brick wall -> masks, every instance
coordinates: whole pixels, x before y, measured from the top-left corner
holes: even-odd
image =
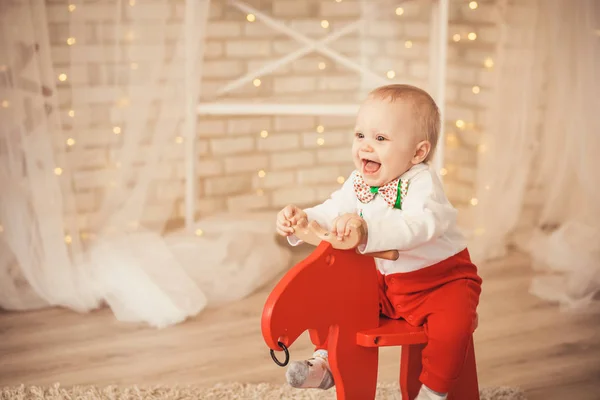
[[[199,116],[197,135],[198,161],[198,213],[204,215],[219,211],[275,209],[291,202],[306,205],[325,199],[351,171],[350,150],[354,117],[265,116]],[[227,94],[219,95],[218,90],[231,81],[262,65],[299,49],[303,45],[257,20],[249,21],[246,13],[220,0],[212,0],[203,67],[201,101],[258,101],[282,103],[359,103],[368,85],[353,71],[326,56],[310,53],[260,78],[260,86],[251,81]],[[406,82],[425,87],[427,82],[430,1],[421,0],[401,2],[401,11],[393,1],[369,2],[370,8],[352,0],[251,0],[246,3],[311,38],[321,38],[356,20],[364,10],[379,13],[366,24],[365,32],[353,32],[327,45],[349,59],[367,66],[388,82]],[[474,170],[491,79],[490,69],[484,67],[485,58],[493,57],[495,30],[492,14],[493,0],[478,1],[478,7],[472,11],[467,1],[451,1],[446,121],[447,132],[445,177],[450,198],[457,206],[467,206],[473,195]],[[61,108],[66,120],[71,97],[93,95],[107,100],[78,112],[77,116],[87,131],[77,142],[86,156],[76,172],[82,213],[92,213],[98,204],[101,188],[110,182],[111,149],[119,140],[118,135],[99,134],[112,128],[114,117],[113,92],[94,86],[93,74],[79,65],[69,65],[71,51],[87,52],[78,56],[94,61],[93,39],[99,35],[110,35],[115,32],[101,25],[112,9],[97,3],[88,8],[87,24],[80,27],[89,45],[69,48],[65,41],[70,35],[66,0],[47,0],[52,52],[55,68],[68,71],[69,81],[64,84],[81,84],[81,88],[73,90],[58,86]],[[160,188],[152,191],[152,207],[158,210],[176,203],[171,218],[178,221],[183,215],[183,142],[174,140],[165,146]],[[142,0],[132,0],[131,12],[148,13],[148,29],[135,33],[135,39],[152,44],[156,20],[166,9],[145,4],[134,11]],[[183,17],[184,2],[176,1],[167,10],[174,21]],[[142,145],[137,160],[143,163],[145,151]],[[145,52],[134,55],[141,64]],[[467,35],[473,31],[477,40],[469,40]],[[388,71],[394,71],[393,79],[388,78]],[[460,35],[459,42],[452,39],[453,35]]]

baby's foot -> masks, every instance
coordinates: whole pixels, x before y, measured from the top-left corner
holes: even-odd
[[[290,386],[297,388],[311,388],[328,389],[334,386],[333,378],[328,364],[327,351],[323,350],[317,350],[309,360],[291,362],[286,373],[287,380]]]

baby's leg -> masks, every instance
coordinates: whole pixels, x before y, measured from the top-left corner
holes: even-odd
[[[291,387],[302,388],[311,388],[328,389],[334,386],[333,378],[329,367],[328,358],[328,353],[326,349],[322,348],[316,350],[311,358],[307,360],[291,362],[286,374],[286,378]]]

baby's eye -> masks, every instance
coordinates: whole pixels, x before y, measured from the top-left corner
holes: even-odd
[[[385,137],[380,135],[379,135],[375,138],[379,141],[384,141],[385,139]]]
[[[356,131],[355,136],[360,139],[364,138],[364,136],[361,132],[357,132]]]

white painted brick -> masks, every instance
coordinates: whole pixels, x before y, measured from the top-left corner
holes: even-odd
[[[302,188],[301,186],[296,188],[286,188],[273,191],[272,196],[272,206],[277,207],[283,207],[289,204],[294,204],[300,207],[305,205],[312,204],[316,201],[316,193],[314,189],[310,187]]]
[[[171,203],[175,200],[183,198],[185,190],[184,187],[185,183],[181,180],[173,180],[171,181],[166,181],[160,182],[154,190],[156,194],[156,200],[162,203],[167,204]]]
[[[317,124],[314,116],[278,116],[274,118],[274,129],[277,131],[298,131],[310,129],[316,129]]]
[[[317,160],[319,164],[336,164],[352,162],[352,155],[350,147],[346,148],[339,148],[319,149],[317,152]]]
[[[268,155],[264,154],[264,155],[235,156],[231,157],[227,157],[225,160],[225,169],[226,173],[250,172],[249,171],[255,172],[262,169],[266,169],[268,165]]]
[[[413,61],[409,63],[409,74],[413,77],[423,79],[428,79],[429,75],[429,70],[430,66],[428,62],[414,61]]]
[[[472,109],[466,108],[462,106],[461,107],[449,105],[446,109],[446,113],[445,118],[448,121],[452,121],[453,124],[458,119],[465,121],[467,124],[473,122],[475,117],[475,113]]]
[[[205,49],[204,55],[206,59],[211,59],[215,58],[220,57],[224,54],[224,46],[222,43],[211,40],[206,40],[204,44],[204,51]]]
[[[380,39],[383,38],[393,39],[397,41],[404,36],[403,33],[403,24],[398,23],[398,21],[387,21],[383,20],[383,21],[372,22],[367,24],[365,33],[367,37]]]
[[[462,147],[456,148],[446,148],[444,156],[447,164],[462,165],[472,165],[476,164],[477,160],[477,153]]]
[[[473,166],[460,166],[456,169],[456,173],[455,175],[457,179],[462,181],[471,185],[476,181],[476,168]]]
[[[253,179],[253,188],[262,188],[269,189],[287,187],[296,185],[296,177],[294,171],[266,171],[266,175],[263,178],[256,176]]]
[[[210,21],[208,24],[206,33],[209,38],[233,38],[240,37],[242,32],[242,25],[245,24],[241,22],[227,21]]]
[[[52,5],[54,4],[46,4],[45,8],[46,10],[47,20],[52,23],[64,22],[68,23],[71,17],[71,15],[66,4]]]
[[[366,39],[365,45],[361,47],[358,37],[343,37],[330,44],[330,47],[335,50],[342,53],[347,57],[351,58],[354,57],[356,62],[360,63],[361,60],[357,57],[364,55],[370,56],[379,56],[384,49],[379,40],[372,40]]]
[[[405,45],[405,41],[393,40],[386,40],[384,46],[384,52],[389,56],[394,56],[404,60],[427,59],[429,50],[427,44],[422,42],[412,41],[412,47],[408,49]]]
[[[430,35],[430,27],[428,23],[422,22],[408,22],[403,24],[404,30],[404,35],[408,40],[421,39],[428,39]]]
[[[278,55],[285,55],[295,51],[304,46],[295,40],[287,39],[279,39],[272,42],[273,46],[274,53]]]
[[[462,66],[449,65],[447,71],[447,78],[449,82],[455,82],[463,84],[472,85],[477,84],[476,73],[476,69]]]
[[[72,175],[76,191],[91,189],[98,187],[107,187],[106,190],[110,190],[109,186],[109,182],[113,182],[117,179],[119,172],[115,170],[101,169],[97,170],[91,170],[75,171]]]
[[[200,137],[206,137],[221,136],[225,134],[226,130],[226,121],[219,119],[213,119],[209,117],[199,116],[197,123],[197,132]]]
[[[242,211],[247,211],[254,210],[263,209],[267,208],[269,204],[269,200],[268,196],[264,195],[254,194],[249,195],[233,196],[227,199],[227,206],[229,210]]]
[[[197,154],[201,156],[204,155],[208,154],[209,150],[209,141],[207,140],[196,140],[196,146]]]
[[[285,134],[275,134],[271,135],[267,138],[258,140],[257,146],[259,151],[276,151],[296,149],[300,148],[300,138],[298,134],[287,133]]]
[[[275,0],[273,4],[272,10],[273,16],[280,17],[287,17],[298,18],[305,17],[309,16],[311,9],[311,4],[305,1],[287,0]]]
[[[86,147],[93,147],[113,145],[120,143],[121,137],[112,133],[113,132],[109,129],[90,128],[86,130],[86,134],[78,137],[77,142],[80,145]]]
[[[362,15],[361,3],[357,1],[346,0],[340,3],[333,1],[321,1],[320,6],[320,15],[327,18],[334,17],[358,17]]]
[[[327,69],[323,70],[319,70],[319,63],[324,62],[326,66],[330,67],[334,65],[334,61],[328,59],[317,55],[312,56],[306,56],[292,62],[292,70],[296,72],[301,72],[327,74]]]
[[[256,58],[260,57],[269,56],[271,52],[271,42],[264,40],[233,40],[225,42],[225,49],[227,56],[232,57],[248,58],[252,57]]]
[[[106,148],[97,148],[95,149],[76,149],[71,152],[67,152],[65,155],[68,161],[70,168],[77,170],[85,168],[87,169],[92,168],[105,168],[109,162]],[[76,146],[80,146],[78,138],[76,141]]]
[[[407,67],[405,62],[396,58],[390,57],[379,57],[371,62],[371,67],[374,71],[379,72],[382,77],[385,77],[388,71],[393,70],[396,74],[396,79],[406,73]]]
[[[360,85],[361,80],[354,75],[344,75],[340,76],[328,76],[318,79],[317,90],[345,90],[350,91],[358,89]]]
[[[315,156],[314,152],[310,151],[296,151],[292,152],[284,152],[282,153],[278,152],[270,155],[270,160],[271,168],[276,170],[280,169],[295,168],[305,166],[311,166],[315,164]]]
[[[333,193],[341,188],[341,185],[334,180],[333,182],[336,182],[326,185],[321,184],[319,185],[315,185],[316,194],[318,201],[319,202],[323,202],[330,198]]]
[[[307,37],[319,37],[323,36],[331,31],[332,27],[331,20],[329,28],[325,29],[321,26],[321,19],[294,19],[287,25],[291,28]]]
[[[233,60],[226,60],[212,61],[208,60],[203,63],[202,69],[202,75],[203,79],[218,78],[235,78],[241,76],[245,71],[243,63]]]
[[[263,23],[244,23],[243,26],[243,36],[254,39],[257,38],[272,38],[281,35],[279,32],[270,27]]]
[[[129,18],[138,22],[147,20],[150,26],[155,20],[162,20],[165,16],[169,16],[172,14],[170,5],[167,3],[160,3],[140,2],[133,6],[124,7],[125,12],[124,14]],[[116,9],[112,9],[113,13],[117,11]]]
[[[97,199],[94,191],[88,191],[86,192],[78,192],[74,195],[76,196],[77,209],[80,214],[88,212],[92,212],[98,209]]]
[[[473,107],[474,108],[485,108],[489,106],[491,102],[491,89],[484,87],[479,87],[480,92],[476,94],[473,93],[472,86],[467,87],[463,86],[460,89],[460,98],[463,103]]]
[[[474,10],[468,9],[468,3],[464,3],[461,15],[464,20],[475,23],[494,23],[497,18],[495,12],[495,4],[487,4],[479,2],[479,7]]]
[[[253,135],[258,137],[260,132],[264,130],[270,131],[271,127],[271,117],[264,117],[242,117],[235,118],[235,117],[227,119],[227,133],[231,135]]]
[[[217,155],[236,154],[240,153],[249,152],[254,149],[254,139],[252,138],[241,137],[237,138],[217,139],[212,139],[210,143],[212,152]]]
[[[208,177],[215,176],[223,174],[223,166],[221,160],[211,159],[201,159],[197,162],[196,169],[196,175],[200,177]]]
[[[273,91],[276,93],[291,93],[314,92],[316,89],[316,77],[296,76],[291,77],[275,77],[273,80]]]
[[[335,129],[342,130],[353,131],[355,124],[356,120],[356,116],[319,116],[317,120],[317,125],[322,125],[325,129],[325,131],[330,131]],[[357,103],[356,107],[356,111],[358,112],[359,106]]]
[[[450,181],[445,186],[447,196],[452,203],[459,202],[464,203],[469,202],[475,193],[473,186],[468,184],[461,183],[457,181]]]
[[[241,194],[250,191],[252,182],[247,176],[223,176],[216,178],[206,178],[204,182],[204,188],[206,195],[211,196],[218,195]]]
[[[304,168],[298,170],[298,180],[300,184],[328,183],[336,180],[339,175],[338,168],[334,166],[323,166],[307,169],[302,169]]]
[[[202,198],[197,200],[197,209],[201,217],[202,216],[207,216],[218,212],[222,212],[226,210],[227,201],[225,197],[211,197],[207,198]],[[186,204],[182,203],[179,211],[180,215],[184,215],[185,211],[185,205]],[[207,234],[211,234],[208,231]]]
[[[346,146],[350,147],[347,137],[352,134],[343,132],[326,132],[320,133],[315,132],[303,133],[303,146],[307,148],[315,148],[323,146],[325,147],[338,146],[346,145]],[[323,145],[318,145],[318,139],[323,137],[324,141]]]

